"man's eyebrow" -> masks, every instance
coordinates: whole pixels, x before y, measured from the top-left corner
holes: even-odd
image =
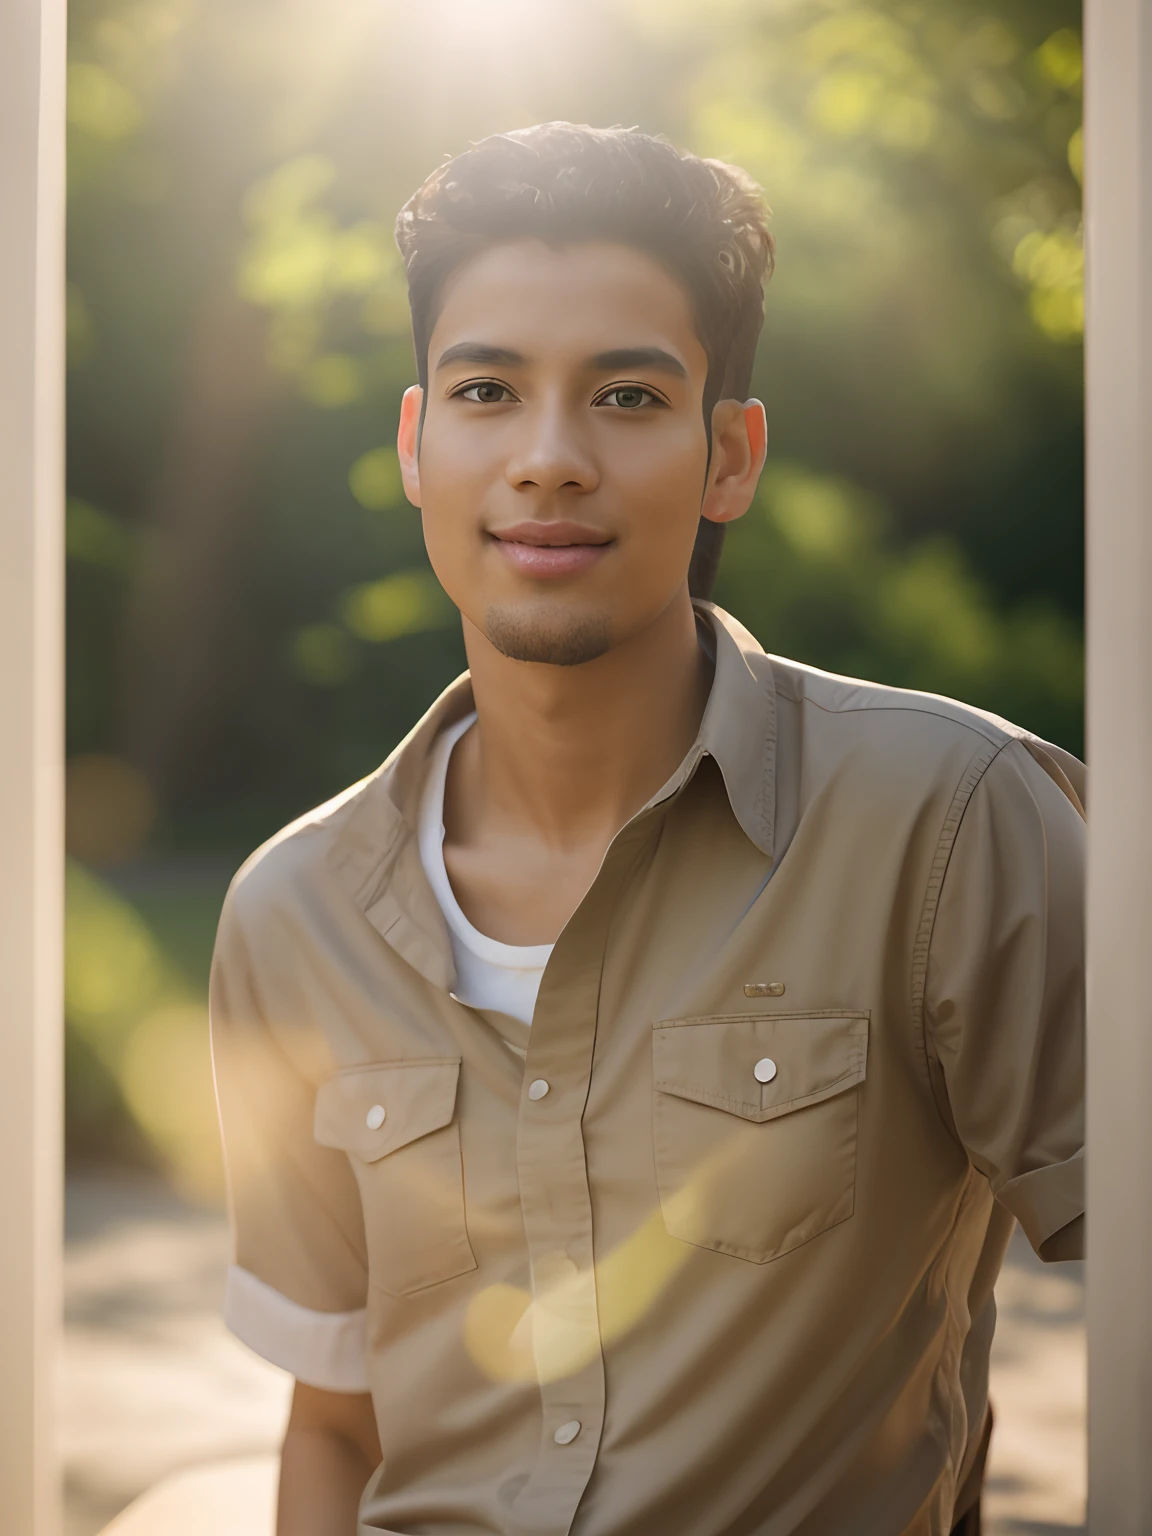
[[[462,341],[447,348],[439,358],[436,365],[437,371],[452,364],[464,362],[479,366],[519,365],[525,362],[523,355],[513,349],[472,341]]]
[[[660,347],[633,347],[608,350],[595,355],[589,361],[592,368],[598,371],[612,372],[639,369],[654,370],[682,378],[687,378],[687,368],[674,356]]]

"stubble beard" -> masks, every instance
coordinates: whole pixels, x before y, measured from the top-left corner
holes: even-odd
[[[557,666],[577,666],[597,659],[611,647],[610,623],[604,615],[592,613],[576,614],[569,613],[545,615],[525,613],[522,609],[494,607],[487,610],[484,632],[491,644],[508,659]]]

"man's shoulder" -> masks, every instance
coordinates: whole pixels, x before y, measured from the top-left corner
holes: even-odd
[[[380,769],[287,824],[252,853],[232,878],[224,913],[246,928],[299,910],[301,902],[312,902],[323,889],[355,899],[364,881],[364,872],[372,861],[366,856],[370,844],[378,862],[381,841],[386,841],[395,814],[382,783],[385,769]]]
[[[881,713],[888,717],[881,726],[898,742],[902,732],[941,732],[975,741],[978,737],[998,747],[1027,733],[995,714],[944,696],[834,673],[773,654],[763,659],[770,667],[778,696],[805,707],[842,718],[847,727],[872,731]]]
[[[375,771],[287,825],[253,853],[235,875],[229,895],[229,909],[241,916],[300,909],[300,902],[313,903],[322,891],[367,908],[406,823],[415,816],[429,750],[442,729],[473,708],[470,680],[465,673],[450,684]]]
[[[770,671],[779,702],[794,709],[796,722],[813,749],[830,753],[834,759],[850,758],[861,767],[869,766],[891,776],[894,785],[942,771],[951,772],[957,764],[989,764],[1008,748],[1010,756],[1022,755],[1031,768],[1047,774],[1080,807],[1085,796],[1084,766],[1073,754],[994,713],[948,697],[836,674],[782,657],[765,655],[749,660]]]
[[[709,611],[719,632],[726,634],[761,685],[775,695],[783,729],[787,731],[789,712],[808,734],[822,719],[831,727],[827,735],[856,751],[867,740],[898,758],[904,749],[919,743],[944,743],[966,745],[977,751],[985,744],[996,750],[1029,734],[998,715],[941,695],[908,689],[827,671],[813,665],[765,652],[752,634],[735,618],[710,604]]]

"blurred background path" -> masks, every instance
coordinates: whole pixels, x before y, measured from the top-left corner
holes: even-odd
[[[223,1214],[191,1206],[149,1175],[117,1174],[76,1177],[68,1183],[65,1273],[66,1340],[62,1399],[66,1489],[66,1536],[93,1536],[120,1510],[159,1479],[184,1467],[274,1449],[286,1418],[290,1378],[246,1350],[225,1331],[220,1316],[229,1238]]]
[[[67,1536],[93,1536],[134,1497],[168,1473],[200,1463],[275,1450],[288,1404],[289,1379],[248,1352],[225,1331],[219,1316],[228,1246],[224,1215],[189,1204],[152,1175],[119,1173],[81,1175],[69,1181],[66,1274],[66,1341],[63,1400],[67,1488]],[[1000,1285],[1001,1319],[994,1356],[993,1387],[998,1416],[987,1495],[988,1536],[1069,1536],[1084,1529],[1084,1352],[1081,1265],[1045,1267],[1017,1234]]]

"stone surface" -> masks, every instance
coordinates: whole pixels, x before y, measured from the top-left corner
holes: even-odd
[[[62,1401],[66,1491],[66,1536],[92,1536],[137,1496],[170,1473],[220,1459],[273,1453],[283,1430],[291,1383],[284,1373],[253,1356],[222,1327],[220,1310],[228,1248],[226,1224],[221,1213],[196,1211],[153,1181],[122,1176],[69,1181],[65,1266],[65,1345]]]
[[[102,1536],[209,1536],[274,1536],[277,1459],[272,1453],[259,1457],[243,1458],[176,1474],[149,1491],[107,1526]]]
[[[999,1319],[993,1350],[991,1392],[996,1418],[987,1474],[985,1500],[987,1536],[1066,1536],[1083,1531],[1086,1488],[1086,1353],[1084,1327],[1084,1268],[1082,1263],[1044,1265],[1033,1253],[1018,1228],[997,1287]]]
[[[230,1465],[159,1490],[114,1526],[107,1536],[186,1536],[178,1520],[199,1509],[197,1530],[233,1536],[219,1521],[219,1509],[236,1507],[244,1515],[243,1536],[264,1536],[274,1459],[287,1411],[290,1380],[254,1356],[224,1331],[219,1314],[228,1249],[224,1216],[191,1208],[155,1181],[119,1175],[73,1179],[69,1185],[63,1409],[67,1488],[67,1536],[94,1536],[134,1499],[171,1474],[226,1460]],[[1068,1536],[1083,1530],[1085,1369],[1082,1265],[1040,1265],[1018,1233],[997,1291],[1002,1312],[993,1358],[993,1395],[997,1413],[986,1496],[986,1536]]]

